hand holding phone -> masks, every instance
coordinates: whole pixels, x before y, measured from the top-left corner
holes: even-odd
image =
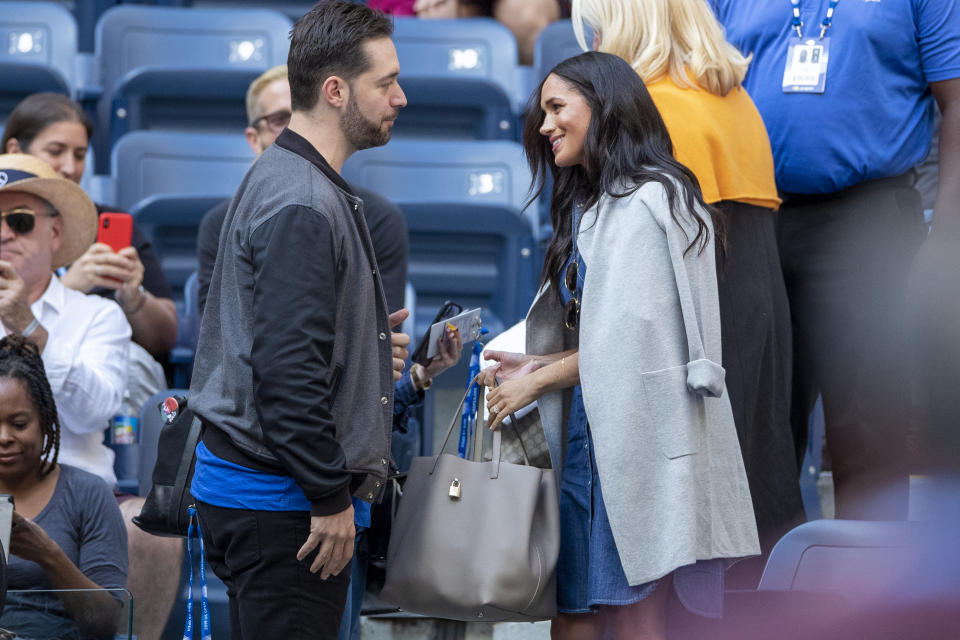
[[[118,252],[122,249],[131,245],[133,220],[131,215],[127,213],[107,212],[99,216],[98,225],[97,242],[110,246],[114,252]]]

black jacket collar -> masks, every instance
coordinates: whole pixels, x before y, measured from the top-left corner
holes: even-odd
[[[280,147],[297,154],[312,163],[319,169],[336,185],[350,195],[356,197],[353,191],[346,181],[335,171],[313,145],[303,137],[287,128],[283,130],[274,143]]]

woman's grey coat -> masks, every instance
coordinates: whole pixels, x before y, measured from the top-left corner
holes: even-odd
[[[760,552],[752,504],[722,369],[719,313],[713,236],[700,254],[696,246],[684,255],[697,230],[689,215],[678,212],[683,229],[672,219],[663,187],[652,181],[625,198],[604,197],[582,217],[577,245],[587,266],[582,296],[579,343],[580,377],[604,500],[618,551],[630,585],[651,581],[698,560],[751,556]],[[577,347],[576,335],[564,327],[558,296],[548,285],[539,293],[527,316],[527,353],[541,355]],[[537,401],[555,470],[562,474],[570,389],[546,394]]]

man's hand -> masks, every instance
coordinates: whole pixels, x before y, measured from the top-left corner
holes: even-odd
[[[408,356],[408,352],[407,348],[410,343],[410,336],[401,332],[392,332],[391,335],[394,380],[396,381],[401,379],[406,360]],[[389,315],[389,323],[391,328],[397,327],[403,323],[409,315],[408,309],[401,309]]]
[[[19,333],[26,329],[34,319],[27,296],[26,285],[10,262],[0,260],[0,321],[9,332]]]
[[[329,516],[311,516],[310,533],[306,541],[297,554],[297,561],[303,561],[319,544],[319,549],[310,567],[312,573],[321,572],[321,578],[325,580],[332,575],[339,575],[353,556],[355,534],[354,517],[354,509],[351,504],[345,511]]]
[[[115,256],[125,261],[127,274],[117,291],[116,298],[121,307],[125,310],[136,308],[140,303],[141,294],[139,288],[142,284],[145,271],[145,267],[139,258],[136,248],[129,246],[120,250]]]
[[[459,332],[456,328],[452,329],[446,328],[443,334],[438,339],[438,353],[430,360],[428,365],[424,369],[425,378],[424,382],[431,380],[438,375],[458,362],[460,358],[463,345]]]

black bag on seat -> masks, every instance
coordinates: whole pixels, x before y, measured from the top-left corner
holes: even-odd
[[[201,435],[202,423],[187,406],[187,397],[172,396],[161,402],[158,408],[164,421],[159,437],[157,455],[152,477],[152,485],[139,515],[133,518],[133,522],[144,531],[159,536],[187,536],[190,519],[188,508],[194,501],[190,491],[195,461],[195,450]]]

